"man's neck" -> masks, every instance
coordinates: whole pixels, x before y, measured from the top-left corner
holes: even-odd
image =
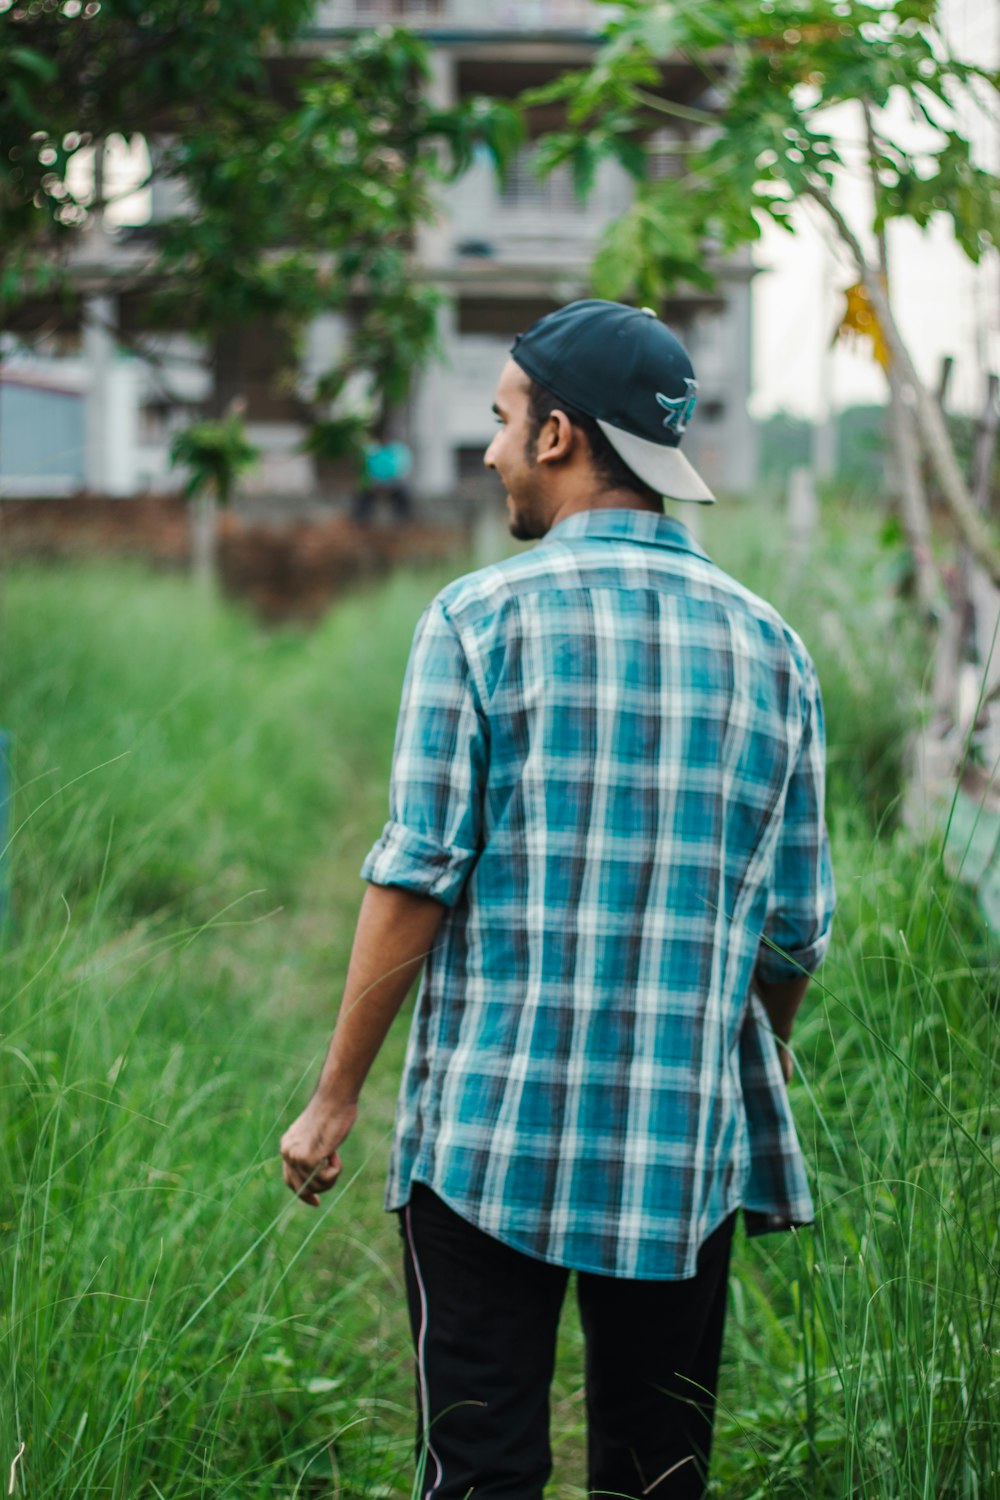
[[[587,511],[616,509],[621,510],[631,509],[658,515],[663,513],[661,505],[646,501],[634,491],[623,489],[591,490],[571,492],[559,503],[549,525],[553,527],[571,515]]]

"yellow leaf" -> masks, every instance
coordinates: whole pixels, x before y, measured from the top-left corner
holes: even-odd
[[[890,351],[864,283],[858,282],[845,290],[846,303],[835,337],[848,341],[852,339],[863,339],[871,342],[873,355],[883,369],[888,369],[891,359]]]

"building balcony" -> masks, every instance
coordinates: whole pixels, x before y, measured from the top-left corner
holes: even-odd
[[[585,267],[591,261],[604,227],[627,208],[632,188],[615,163],[602,163],[593,192],[584,202],[574,192],[567,169],[559,168],[542,181],[534,173],[532,148],[526,147],[511,164],[502,184],[485,152],[479,152],[467,174],[444,192],[442,219],[433,237],[434,247],[423,259],[441,270],[450,265],[487,273],[491,264]]]
[[[464,33],[588,33],[595,33],[609,19],[608,6],[594,4],[591,0],[498,0],[494,5],[484,6],[477,0],[320,0],[315,13],[315,27],[320,30],[346,30],[388,25],[405,26],[416,30],[453,31]]]

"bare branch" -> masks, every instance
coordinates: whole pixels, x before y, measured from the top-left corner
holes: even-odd
[[[717,124],[716,118],[710,113],[663,99],[640,88],[634,88],[631,95],[646,107],[675,118],[682,119],[695,124],[709,126]]]

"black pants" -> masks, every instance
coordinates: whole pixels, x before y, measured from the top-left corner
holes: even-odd
[[[539,1500],[551,1471],[549,1400],[559,1316],[569,1277],[568,1270],[531,1258],[482,1233],[451,1210],[426,1187],[415,1184],[409,1205],[401,1211],[406,1281],[417,1366],[421,1427],[417,1460],[425,1465],[422,1494],[435,1500]],[[661,1500],[702,1500],[707,1473],[733,1225],[730,1218],[702,1246],[695,1278],[678,1281],[636,1281],[578,1272],[577,1293],[586,1346],[586,1396],[588,1423],[588,1485],[591,1493]]]

